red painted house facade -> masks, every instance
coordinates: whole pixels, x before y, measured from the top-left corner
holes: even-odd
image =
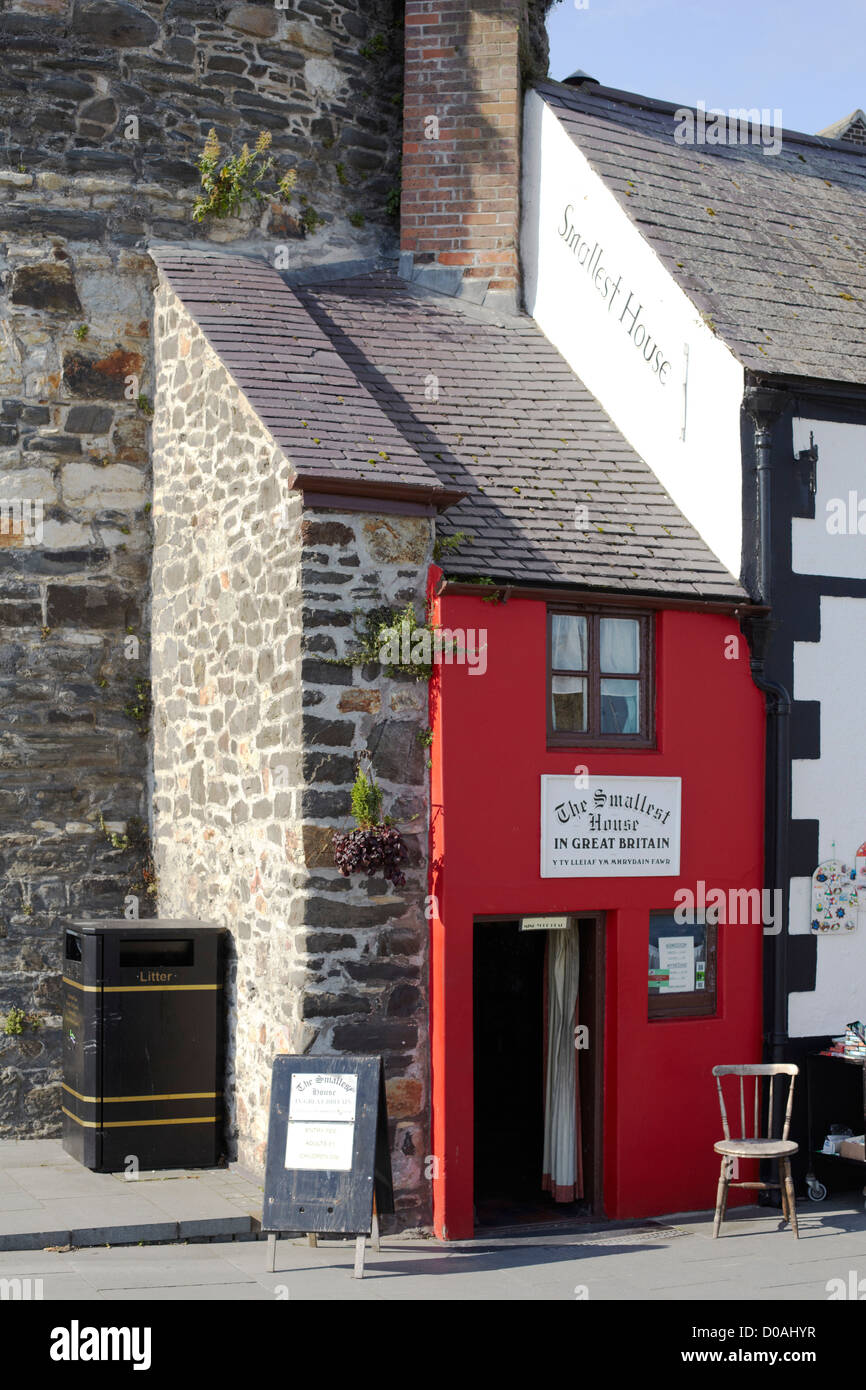
[[[472,1006],[490,951],[473,962],[479,935],[526,915],[562,914],[601,921],[589,985],[599,998],[586,1051],[589,1090],[596,1067],[600,1091],[582,1113],[584,1162],[591,1171],[595,1154],[602,1171],[587,1175],[587,1197],[597,1215],[620,1219],[708,1207],[717,1177],[718,1110],[710,1073],[714,1063],[761,1056],[761,925],[729,923],[717,927],[715,1008],[709,1016],[648,1017],[648,944],[651,912],[674,910],[676,890],[703,883],[726,892],[762,886],[764,701],[752,681],[742,638],[738,658],[725,657],[739,631],[731,613],[659,605],[645,610],[654,632],[655,746],[637,749],[592,746],[549,747],[547,733],[548,604],[542,595],[494,604],[466,593],[466,586],[446,585],[436,600],[436,619],[446,629],[482,628],[487,634],[487,670],[475,680],[466,667],[444,665],[433,705],[432,892],[439,911],[432,925],[431,984],[434,1146],[440,1161],[433,1197],[437,1235],[458,1238],[473,1234],[474,1149],[522,1144],[536,1156],[538,1133],[523,1133],[506,1109],[487,1111],[475,1099],[490,1078],[475,1070],[472,1060],[490,1055],[489,1040],[477,1038]],[[679,873],[668,877],[540,877],[540,780],[543,774],[571,774],[582,765],[592,775],[682,778],[682,851]],[[519,1002],[541,1018],[543,985],[537,963]],[[594,607],[598,596],[574,594],[575,613]],[[516,1111],[531,1092],[532,1078],[520,1075],[526,1093],[513,1096]],[[476,1115],[497,1133],[476,1133]],[[502,1007],[501,1027],[509,1031],[508,1009]]]

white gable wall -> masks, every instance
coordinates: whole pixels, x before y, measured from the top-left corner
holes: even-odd
[[[855,851],[866,838],[866,743],[859,734],[866,683],[866,598],[822,596],[820,642],[794,644],[794,699],[820,701],[820,758],[792,762],[792,813],[794,818],[819,820],[819,862],[834,856],[853,866]],[[856,931],[820,935],[817,944],[816,990],[789,996],[789,1031],[793,1037],[841,1033],[849,1020],[866,1017],[866,911],[859,911]],[[809,933],[811,879],[791,879],[790,934]]]
[[[857,848],[866,840],[866,743],[860,735],[866,675],[866,597],[821,595],[819,641],[794,643],[794,699],[820,701],[820,757],[792,762],[792,816],[797,819],[819,820],[818,861],[832,856],[852,865]],[[815,519],[792,518],[792,567],[796,573],[866,581],[866,516],[862,535],[859,530],[859,499],[866,499],[866,425],[797,418],[793,422],[793,453],[809,448],[812,436],[817,447]],[[818,936],[816,989],[790,996],[789,1029],[793,1037],[842,1032],[848,1020],[866,1017],[866,906],[864,902],[855,932]],[[791,879],[790,930],[793,935],[810,932],[811,879],[804,877]],[[840,513],[839,503],[844,503],[846,530],[841,531],[827,521]]]
[[[743,368],[707,324],[541,98],[531,91],[526,100],[524,126],[522,254],[526,308],[668,491],[673,500],[725,566],[739,578],[742,546],[742,494],[739,422],[744,383]]]

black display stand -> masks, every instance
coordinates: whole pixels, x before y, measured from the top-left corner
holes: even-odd
[[[393,1193],[388,1142],[382,1057],[356,1056],[282,1056],[276,1058],[273,1065],[262,1229],[269,1234],[269,1269],[274,1271],[277,1233],[305,1234],[314,1246],[320,1234],[338,1234],[356,1237],[354,1278],[363,1277],[365,1241],[371,1235],[373,1248],[378,1250],[378,1214],[393,1211]]]
[[[832,1124],[847,1124],[856,1136],[866,1131],[866,1058],[854,1058],[818,1052],[806,1057],[808,1119],[809,1169],[806,1175],[807,1190],[811,1201],[821,1201],[826,1198],[828,1190],[849,1188],[866,1183],[866,1161],[823,1153],[820,1148]],[[862,1191],[866,1198],[866,1185]]]

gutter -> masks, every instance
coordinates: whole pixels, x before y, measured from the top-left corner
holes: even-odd
[[[289,484],[290,488],[304,493],[305,505],[328,506],[339,509],[351,498],[402,504],[432,514],[433,509],[440,511],[463,500],[467,495],[465,491],[434,484],[391,481],[386,479],[372,480],[335,472],[307,473],[297,472]],[[281,445],[290,456],[292,450]]]
[[[765,1011],[765,1047],[772,1062],[785,1061],[788,1038],[788,994],[789,846],[791,811],[791,777],[790,740],[792,696],[786,687],[765,677],[766,651],[773,633],[771,617],[774,586],[772,539],[772,481],[771,462],[773,426],[791,401],[788,393],[762,388],[751,388],[745,394],[743,406],[753,423],[757,478],[757,588],[765,613],[750,623],[751,671],[754,683],[765,694],[767,717],[766,752],[765,887],[780,889],[782,897],[781,930],[773,937],[765,937],[765,1001],[767,976],[771,983],[769,1009]],[[781,1109],[772,1121],[781,1124]],[[781,1106],[781,1087],[775,1101]]]
[[[759,603],[750,603],[748,598],[712,599],[686,599],[677,594],[635,594],[629,589],[585,589],[577,586],[570,588],[525,584],[516,584],[512,581],[499,582],[495,580],[483,584],[455,577],[452,581],[443,577],[436,588],[436,596],[460,595],[464,598],[482,598],[505,604],[509,598],[535,599],[545,603],[593,603],[597,606],[636,607],[643,609],[683,609],[698,613],[733,613],[735,617],[762,616],[770,611]]]
[[[481,583],[455,577],[441,579],[436,591],[437,596],[456,596],[479,597],[489,601],[506,602],[510,597],[557,603],[591,603],[597,606],[613,605],[652,610],[670,609],[731,614],[739,618],[760,617],[769,613],[764,605],[751,603],[747,598],[713,599],[686,598],[679,595],[644,595],[628,590],[598,590],[575,587],[535,586],[516,583],[512,581]]]

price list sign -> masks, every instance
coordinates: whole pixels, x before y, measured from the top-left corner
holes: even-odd
[[[292,1074],[285,1159],[285,1168],[312,1171],[350,1171],[352,1167],[358,1080],[358,1076],[329,1073],[306,1074]]]
[[[269,1232],[367,1234],[371,1231],[374,1193],[378,1213],[394,1211],[381,1057],[342,1056],[338,1057],[276,1057],[273,1066],[265,1193],[262,1227]]]

